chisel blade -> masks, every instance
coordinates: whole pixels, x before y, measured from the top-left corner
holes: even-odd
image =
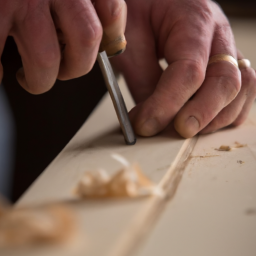
[[[103,75],[105,82],[113,103],[119,122],[125,139],[126,144],[130,145],[134,145],[136,142],[136,137],[134,132],[130,121],[125,103],[121,92],[115,76],[107,55],[105,51],[101,52],[99,52],[98,55],[97,59]]]

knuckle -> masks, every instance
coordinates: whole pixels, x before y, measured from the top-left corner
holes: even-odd
[[[207,73],[207,77],[212,78],[210,77],[215,78],[217,79],[215,83],[221,93],[226,96],[226,98],[229,102],[233,100],[237,95],[239,92],[241,88],[241,75],[240,71],[236,67],[231,64],[223,63],[219,62],[215,65],[209,66]]]
[[[204,73],[205,69],[203,63],[198,62],[200,61],[192,60],[187,60],[186,62],[187,70],[191,76],[192,76],[193,80],[200,81],[204,80],[205,72]]]
[[[209,4],[209,1],[205,0],[201,0],[200,2],[196,1],[190,1],[189,6],[190,4],[190,9],[192,9],[194,14],[193,17],[195,16],[196,17],[198,21],[200,21],[204,23],[211,23],[213,19],[213,15],[211,7]]]
[[[94,23],[87,24],[87,26],[83,29],[81,30],[80,39],[80,43],[85,47],[92,47],[96,45],[96,44],[100,42],[102,35],[103,32],[102,27],[98,22],[92,22]]]
[[[223,23],[217,25],[215,29],[215,33],[222,35],[226,35],[228,33],[230,34],[232,30],[231,31],[231,27],[228,21],[226,21],[222,22]]]
[[[213,19],[212,16],[213,16],[211,10],[208,8],[202,8],[202,9],[198,11],[199,19],[202,21],[200,22],[207,23],[211,23]]]
[[[94,46],[95,44],[100,42],[102,35],[102,28],[101,23],[92,5],[91,1],[81,1],[63,0],[58,3],[62,2],[60,6],[56,6],[55,8],[61,8],[63,13],[67,12],[68,9],[69,14],[69,18],[71,23],[70,26],[73,27],[77,35],[75,39],[84,47],[88,47],[89,48]]]
[[[158,92],[159,90],[162,96],[166,101],[175,102],[175,106],[176,105],[180,107],[182,103],[188,101],[188,95],[193,95],[196,90],[200,87],[204,80],[205,74],[203,65],[199,61],[187,59],[186,60],[182,59],[172,63],[172,67],[173,73],[176,69],[180,71],[176,74],[178,75],[174,75],[172,83],[177,83],[177,86],[170,86],[170,82],[168,76],[164,82],[165,77],[162,78],[162,82],[164,86],[158,88]]]
[[[98,10],[101,14],[103,13],[107,14],[109,18],[114,20],[120,15],[122,8],[126,5],[125,1],[113,0],[108,0],[108,6],[110,6],[110,9],[108,13],[106,13],[106,0],[97,0],[95,4],[97,12],[98,14]]]
[[[203,82],[205,78],[205,68],[202,62],[195,60],[184,60],[183,62],[184,68],[183,75],[184,73],[183,82],[183,88],[185,85],[185,87],[189,92],[189,90],[193,90],[193,92],[196,86],[197,90],[201,85]]]
[[[216,44],[217,44],[219,48],[229,49],[233,49],[234,45],[235,47],[235,42],[232,30],[229,23],[227,22],[222,23],[224,24],[218,24],[215,28],[215,36]]]

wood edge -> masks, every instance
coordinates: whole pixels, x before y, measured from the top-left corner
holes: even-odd
[[[160,215],[163,211],[166,205],[174,196],[176,192],[182,178],[184,172],[191,158],[191,154],[198,140],[198,136],[192,138],[185,141],[175,159],[163,178],[158,185],[163,189],[166,194],[165,198],[158,197],[156,196],[149,201],[146,206],[142,211],[140,211],[129,226],[128,230],[120,236],[119,240],[115,244],[117,245],[109,252],[108,256],[129,256],[134,255],[140,246],[145,240],[150,231],[153,227]]]

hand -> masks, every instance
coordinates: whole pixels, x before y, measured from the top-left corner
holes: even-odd
[[[19,1],[15,0],[0,0],[0,56],[1,56],[7,36],[13,36],[22,59],[23,67],[17,73],[17,78],[22,87],[33,94],[39,94],[48,91],[53,85],[57,79],[64,80],[75,78],[84,75],[90,71],[95,62],[102,36],[102,25],[108,32],[110,25],[126,13],[126,5],[124,1],[120,0],[96,0],[92,2],[89,0],[26,0]],[[0,81],[2,80],[3,72],[2,65],[0,65]],[[123,21],[123,29],[124,31],[125,22]]]
[[[227,19],[217,4],[211,1],[199,0],[127,0],[128,12],[128,20],[126,34],[128,45],[125,53],[112,61],[124,75],[137,105],[129,114],[137,134],[144,136],[152,136],[163,130],[174,120],[174,125],[179,134],[187,139],[199,133],[209,133],[229,125],[239,125],[244,121],[256,96],[256,79],[255,72],[251,67],[240,70],[229,62],[223,61],[214,63],[207,67],[209,57],[218,54],[227,54],[237,58],[237,52],[231,28]],[[159,65],[159,59],[165,58],[169,65],[164,72]]]

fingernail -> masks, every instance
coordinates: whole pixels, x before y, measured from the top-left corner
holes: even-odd
[[[147,136],[152,136],[159,132],[159,124],[157,120],[155,119],[149,119],[145,121],[137,132],[139,135],[149,137]]]
[[[185,124],[185,128],[187,136],[185,137],[192,137],[198,133],[200,126],[198,121],[194,116],[191,116],[186,120]]]

